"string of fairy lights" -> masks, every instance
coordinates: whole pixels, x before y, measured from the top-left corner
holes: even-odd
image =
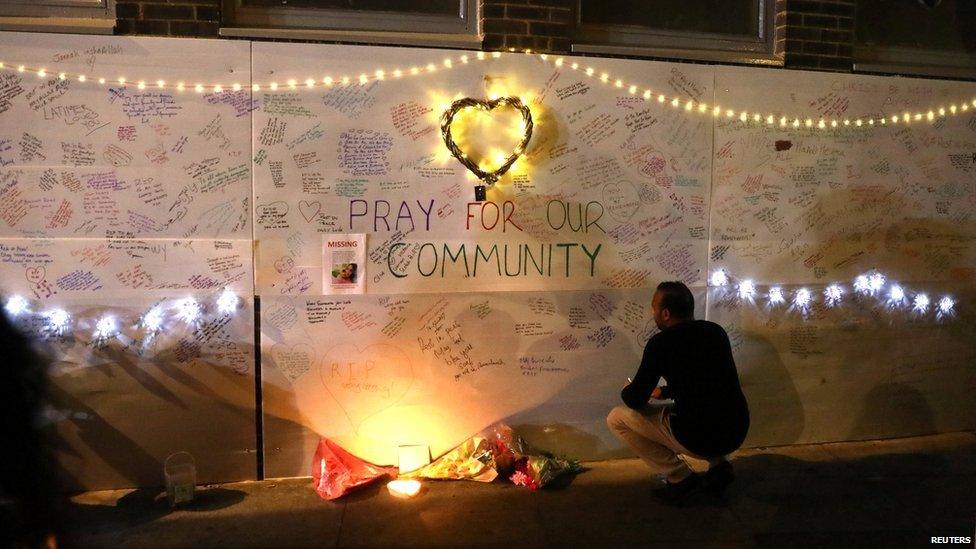
[[[874,298],[891,310],[904,309],[919,315],[934,313],[938,321],[954,316],[956,303],[955,299],[949,295],[942,295],[935,304],[926,292],[916,292],[890,279],[877,270],[858,275],[852,282],[851,289],[854,294]],[[791,291],[778,284],[769,285],[763,296],[756,283],[750,279],[735,280],[725,269],[717,269],[709,275],[708,285],[713,288],[730,290],[734,298],[752,303],[765,299],[767,305],[772,308],[779,307],[786,307],[804,314],[809,313],[812,307],[817,301],[817,295],[810,289],[802,286]],[[822,303],[827,308],[839,307],[850,294],[848,287],[840,283],[833,283],[824,287],[821,293]]]
[[[891,310],[904,309],[919,315],[934,313],[937,320],[944,320],[955,316],[956,301],[951,295],[943,295],[935,303],[926,292],[915,292],[896,282],[889,280],[882,272],[873,271],[856,276],[850,287],[854,294],[874,298]],[[742,301],[754,303],[764,299],[770,308],[785,307],[807,315],[818,299],[813,290],[803,286],[790,291],[778,284],[770,285],[763,296],[758,286],[752,279],[735,280],[725,269],[717,269],[710,274],[708,284],[711,288],[732,290],[733,296]],[[191,296],[175,300],[158,302],[140,316],[138,322],[131,327],[146,331],[150,339],[167,327],[169,321],[174,320],[190,327],[198,326],[204,320],[206,305]],[[3,307],[10,319],[37,314],[45,321],[44,331],[47,336],[58,336],[72,331],[73,316],[61,307],[35,312],[32,302],[20,295],[11,295]],[[93,341],[104,342],[121,334],[118,317],[107,312],[95,321],[92,333]],[[826,286],[821,292],[822,304],[828,308],[840,307],[849,294],[848,287],[838,282]],[[226,288],[212,301],[218,315],[229,315],[235,313],[240,303],[239,295]]]
[[[531,55],[560,69],[568,69],[608,86],[626,91],[631,95],[684,112],[734,120],[744,123],[784,128],[833,129],[843,128],[860,129],[897,124],[932,123],[976,109],[976,97],[923,109],[886,115],[880,114],[851,117],[798,116],[772,112],[753,112],[657,92],[648,87],[627,81],[595,67],[554,55],[510,50],[506,55]],[[504,53],[495,51],[464,54],[406,68],[378,69],[370,73],[329,75],[263,83],[190,83],[184,80],[129,81],[125,76],[112,77],[58,72],[56,76],[61,81],[96,82],[100,85],[132,85],[141,90],[152,88],[174,90],[178,92],[212,93],[237,92],[249,86],[252,91],[314,89],[359,85],[388,80],[427,75],[476,62],[501,58]],[[881,298],[890,308],[907,307],[917,313],[935,312],[938,318],[953,316],[955,303],[951,296],[943,296],[934,305],[926,293],[912,292],[894,282],[889,283],[883,273],[873,272],[858,276],[852,283],[853,293]],[[198,323],[203,314],[203,306],[191,296],[174,302],[168,307],[158,304],[142,315],[139,326],[151,332],[159,332],[169,317],[190,325]],[[72,318],[63,308],[34,313],[30,302],[22,296],[13,295],[3,308],[13,317],[29,314],[41,314],[46,321],[49,332],[58,334],[70,329]],[[769,286],[765,298],[770,306],[787,305],[806,312],[817,299],[812,291],[802,287],[788,293],[781,285]],[[105,340],[119,333],[118,319],[106,314],[95,322],[93,336]],[[849,292],[843,284],[830,284],[822,291],[823,303],[828,307],[838,306]],[[14,70],[19,73],[33,74],[42,79],[55,76],[45,68],[0,61],[0,70]],[[219,314],[228,314],[237,308],[239,297],[226,288],[215,301]],[[747,278],[734,284],[735,294],[740,299],[753,301],[759,298],[757,285]],[[709,277],[709,286],[728,287],[733,285],[727,272],[718,269]]]
[[[569,61],[563,57],[526,50],[519,52],[512,49],[504,55],[531,55],[558,68],[573,70],[603,84],[626,91],[631,95],[685,112],[735,120],[747,124],[798,129],[866,129],[896,124],[907,125],[923,122],[931,123],[976,110],[976,96],[922,108],[898,112],[839,117],[749,110],[725,105],[711,104],[655,90],[649,87],[622,79],[608,72],[581,62],[579,57]],[[55,76],[59,79],[81,82],[96,82],[101,85],[132,85],[141,90],[150,88],[174,90],[178,92],[214,93],[237,92],[249,86],[252,91],[287,89],[291,90],[330,88],[336,86],[364,85],[373,82],[427,75],[475,62],[500,58],[504,53],[479,51],[412,66],[363,72],[358,75],[344,74],[313,76],[261,83],[242,84],[238,82],[222,83],[208,83],[143,79],[132,81],[123,76],[88,75],[64,72],[52,72],[45,68],[0,61],[0,69],[32,74],[40,78]]]
[[[227,287],[213,299],[212,308],[192,296],[171,300],[161,300],[145,311],[131,327],[143,330],[150,339],[171,325],[171,321],[180,322],[189,327],[196,327],[204,321],[208,310],[214,309],[217,316],[232,315],[239,309],[240,297]],[[62,308],[55,307],[43,310],[35,310],[33,302],[20,295],[11,295],[4,305],[4,309],[9,318],[14,319],[36,316],[43,320],[43,335],[58,336],[73,332],[75,320],[69,312]],[[122,330],[118,316],[110,313],[105,313],[96,320],[92,329],[92,341],[104,342],[120,335]]]
[[[316,77],[309,76],[304,79],[288,79],[282,82],[274,81],[263,83],[242,84],[238,82],[230,83],[209,83],[189,82],[185,80],[144,79],[132,80],[124,76],[109,77],[102,75],[91,75],[71,73],[60,71],[56,73],[57,78],[62,81],[95,82],[101,85],[122,86],[132,85],[141,90],[150,89],[167,89],[179,92],[220,93],[231,91],[237,92],[249,87],[253,91],[288,89],[293,90],[327,88],[338,86],[363,85],[375,81],[394,80],[406,77],[427,75],[465,65],[472,62],[501,58],[501,52],[477,52],[472,55],[464,54],[454,57],[447,57],[440,61],[389,70],[378,69],[370,73],[331,75]],[[40,78],[54,77],[55,73],[44,68],[32,67],[27,65],[0,61],[0,70],[15,71],[19,73],[33,74]]]
[[[723,117],[747,123],[785,128],[816,128],[822,130],[844,128],[869,128],[891,124],[908,124],[923,121],[932,122],[976,109],[976,97],[914,111],[905,111],[888,116],[880,114],[850,117],[799,116],[782,113],[751,111],[695,101],[687,98],[656,92],[649,88],[625,81],[612,75],[608,72],[598,70],[591,66],[584,66],[576,61],[567,63],[563,57],[554,57],[547,54],[538,54],[543,61],[551,61],[555,67],[568,67],[602,83],[617,88],[627,90],[629,94],[688,112],[709,115],[715,118]]]

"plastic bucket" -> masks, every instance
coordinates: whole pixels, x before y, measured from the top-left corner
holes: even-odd
[[[167,497],[170,507],[174,507],[179,504],[193,501],[195,495],[196,471],[194,458],[187,452],[177,452],[168,456],[164,462],[164,472],[166,484]]]

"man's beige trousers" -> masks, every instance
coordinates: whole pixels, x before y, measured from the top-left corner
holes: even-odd
[[[693,472],[677,454],[682,454],[709,462],[710,467],[718,464],[728,456],[722,456],[711,458],[700,456],[683,447],[674,436],[670,424],[669,404],[649,403],[639,411],[622,405],[614,408],[607,417],[607,423],[611,431],[634,451],[651,469],[654,473],[664,476],[669,483],[679,482]]]

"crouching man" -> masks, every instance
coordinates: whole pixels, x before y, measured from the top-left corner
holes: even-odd
[[[749,409],[741,388],[728,337],[722,326],[712,322],[694,319],[694,296],[682,282],[661,282],[652,299],[652,316],[660,331],[647,341],[641,362],[632,382],[625,386],[621,394],[625,406],[617,406],[608,414],[607,423],[613,433],[632,449],[655,473],[663,475],[666,480],[664,487],[655,490],[654,495],[668,503],[676,503],[689,493],[700,487],[720,494],[733,479],[732,465],[727,458],[745,440],[749,425]],[[709,470],[703,476],[693,472],[677,454],[682,454],[709,461]],[[650,398],[673,401],[673,405],[648,402]],[[666,386],[658,387],[660,377],[665,379]]]

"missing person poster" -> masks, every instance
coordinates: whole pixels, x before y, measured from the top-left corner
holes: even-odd
[[[323,294],[363,294],[365,289],[365,234],[331,234],[323,236]]]

